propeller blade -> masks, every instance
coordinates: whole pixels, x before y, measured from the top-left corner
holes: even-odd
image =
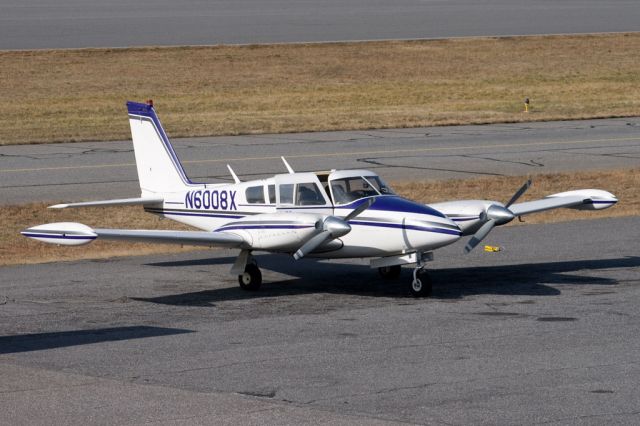
[[[468,242],[465,247],[465,253],[468,253],[476,247],[489,233],[492,230],[496,223],[495,219],[491,219],[484,224]]]
[[[328,216],[322,223],[322,231],[309,239],[294,253],[293,257],[297,260],[305,256],[327,241],[342,237],[351,231],[351,226],[344,220],[335,216]]]
[[[532,181],[530,179],[525,182],[525,183],[511,198],[507,203],[505,206],[507,208],[520,198],[529,188],[531,185]]]
[[[330,216],[325,219],[322,225],[322,231],[311,238],[302,245],[293,255],[294,259],[297,260],[307,255],[321,245],[326,242],[343,236],[350,232],[351,228],[348,221],[359,215],[371,206],[375,202],[375,198],[369,198],[361,204],[344,218],[340,218],[335,216]]]
[[[348,222],[350,220],[358,216],[359,215],[371,206],[376,200],[376,198],[368,198],[361,204],[344,218],[344,221]]]
[[[295,260],[298,260],[314,250],[328,240],[332,238],[331,231],[325,230],[311,238],[306,242],[295,252],[293,256]]]

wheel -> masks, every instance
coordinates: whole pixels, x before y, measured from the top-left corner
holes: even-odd
[[[244,273],[238,276],[238,280],[241,288],[247,291],[256,291],[260,288],[262,280],[262,276],[260,270],[256,265],[250,263],[246,265]]]
[[[413,275],[416,277],[412,280],[410,288],[411,294],[415,297],[429,297],[432,293],[432,283],[431,279],[429,275],[426,271],[420,271],[416,274]]]
[[[382,278],[386,280],[394,280],[398,278],[400,276],[401,272],[401,266],[399,265],[392,265],[394,266],[382,267],[378,268],[378,271]]]

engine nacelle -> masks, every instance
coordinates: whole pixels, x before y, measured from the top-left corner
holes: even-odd
[[[503,205],[497,201],[483,200],[460,200],[456,201],[429,204],[429,206],[437,210],[445,215],[456,223],[464,235],[470,235],[474,233],[486,222],[485,213],[488,208],[492,205]]]

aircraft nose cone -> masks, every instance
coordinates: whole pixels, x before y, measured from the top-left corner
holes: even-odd
[[[490,206],[487,210],[487,215],[489,219],[495,219],[496,225],[500,225],[505,224],[509,222],[514,219],[514,215],[511,211],[504,207],[496,204]]]
[[[345,221],[336,217],[330,216],[324,222],[324,229],[330,232],[333,238],[337,238],[341,237],[345,235],[351,231],[351,226]]]

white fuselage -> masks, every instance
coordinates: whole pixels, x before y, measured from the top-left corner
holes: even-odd
[[[274,178],[235,184],[207,185],[195,185],[187,191],[164,194],[164,204],[146,208],[146,211],[207,231],[239,234],[247,243],[247,249],[277,252],[293,252],[307,240],[319,232],[322,221],[329,216],[345,217],[369,197],[364,197],[353,202],[334,206],[330,199],[322,205],[288,205],[282,201],[278,203],[274,193],[269,194],[269,186],[275,189]],[[418,251],[428,251],[453,243],[460,238],[461,232],[455,223],[434,209],[405,199],[395,195],[374,195],[375,203],[359,216],[350,222],[351,232],[318,248],[310,256],[327,258],[364,257],[380,257]],[[256,188],[264,188],[263,193],[256,196]]]

